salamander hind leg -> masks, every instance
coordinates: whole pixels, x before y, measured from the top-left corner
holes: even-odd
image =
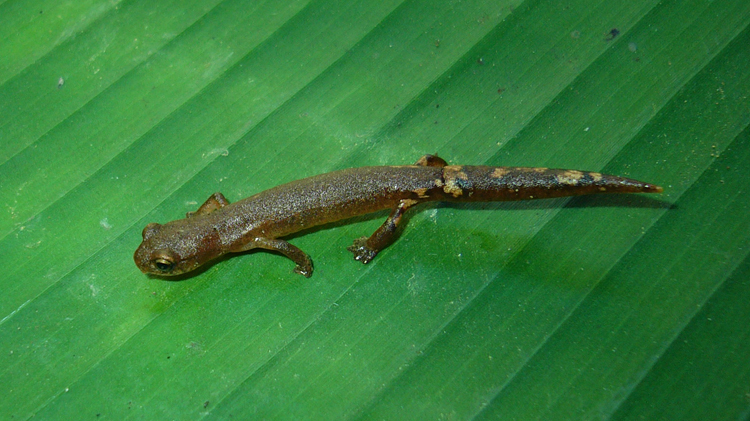
[[[208,214],[229,204],[229,202],[222,193],[216,192],[209,197],[195,212],[188,212],[185,216],[189,218],[196,215],[204,215]]]
[[[397,235],[397,231],[402,222],[404,213],[411,207],[419,203],[417,200],[405,199],[400,202],[398,206],[394,209],[384,223],[369,237],[362,237],[354,240],[354,244],[346,249],[354,254],[354,259],[366,264],[373,260],[377,254],[395,241]]]
[[[438,167],[442,167],[447,166],[447,162],[441,158],[436,155],[427,154],[423,156],[417,161],[413,164],[419,166]]]

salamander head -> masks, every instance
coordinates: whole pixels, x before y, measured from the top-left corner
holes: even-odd
[[[143,240],[134,255],[135,262],[139,269],[144,273],[162,276],[175,276],[191,271],[203,264],[223,254],[220,238],[217,231],[213,228],[200,230],[191,229],[189,224],[183,222],[187,220],[176,220],[163,225],[155,223],[148,224],[142,232]]]

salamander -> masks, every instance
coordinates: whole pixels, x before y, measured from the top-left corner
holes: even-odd
[[[286,256],[296,264],[294,272],[309,278],[314,270],[311,258],[299,248],[280,238],[308,228],[386,209],[393,209],[384,223],[370,236],[356,239],[348,249],[358,261],[367,264],[381,251],[394,242],[399,227],[404,224],[404,213],[421,203],[433,201],[470,202],[528,200],[605,193],[658,193],[664,190],[659,186],[617,176],[574,170],[538,168],[448,165],[442,158],[426,154],[413,165],[351,168],[315,176],[281,185],[231,204],[221,193],[214,193],[194,212],[188,213],[185,218],[163,224],[151,223],[144,228],[142,235],[143,240],[134,255],[135,263],[142,272],[164,277],[183,274],[225,254],[257,249],[273,250]]]

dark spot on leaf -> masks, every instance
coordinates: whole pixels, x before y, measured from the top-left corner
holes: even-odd
[[[612,28],[605,39],[607,42],[615,39],[620,33],[619,29],[616,28]]]

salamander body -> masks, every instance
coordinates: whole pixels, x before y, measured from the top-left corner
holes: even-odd
[[[386,209],[393,209],[388,218],[370,237],[357,238],[349,249],[356,260],[367,263],[394,241],[405,212],[417,204],[430,201],[472,202],[481,201],[513,201],[604,193],[659,193],[662,187],[626,178],[592,172],[539,168],[472,166],[452,166],[436,156],[426,155],[413,165],[352,168],[320,175],[284,184],[231,204],[221,193],[214,193],[196,212],[187,214],[186,218],[162,224],[150,223],[142,232],[143,241],[134,254],[135,264],[145,273],[166,276],[179,275],[193,270],[205,263],[225,254],[260,248],[278,251],[296,263],[295,272],[310,277],[313,270],[311,258],[297,247],[279,238],[312,227]]]

